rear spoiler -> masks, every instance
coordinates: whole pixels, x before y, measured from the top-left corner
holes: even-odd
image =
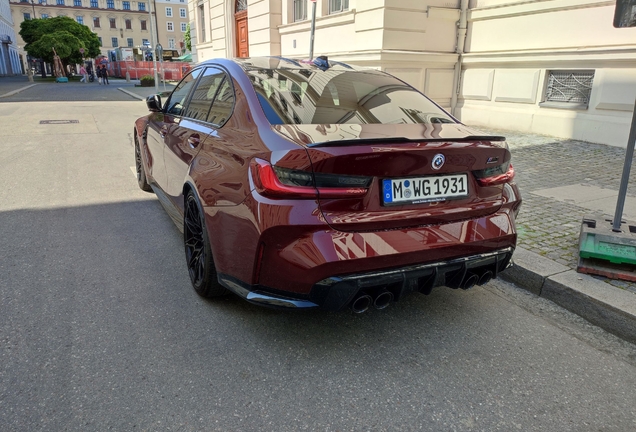
[[[491,141],[502,142],[506,140],[504,136],[471,135],[460,138],[423,138],[411,139],[404,137],[380,138],[371,138],[363,139],[363,138],[343,140],[338,140],[308,144],[307,143],[307,148],[333,147],[340,146],[347,146],[364,145],[375,142],[388,144],[393,143],[420,142],[462,142],[485,141]]]

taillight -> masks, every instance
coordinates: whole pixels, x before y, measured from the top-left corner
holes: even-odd
[[[295,198],[306,199],[329,198],[353,198],[365,195],[373,178],[319,173],[315,173],[272,166],[269,162],[261,159],[253,159],[250,165],[252,176],[256,189],[261,195],[278,198]]]
[[[502,184],[510,181],[514,178],[515,172],[511,163],[507,162],[507,163],[487,169],[475,171],[473,172],[480,186],[490,186]]]

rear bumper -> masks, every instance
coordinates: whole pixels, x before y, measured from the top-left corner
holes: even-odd
[[[206,208],[206,222],[208,226],[220,283],[243,298],[255,304],[288,308],[323,308],[329,310],[343,310],[361,291],[373,296],[388,289],[396,300],[409,291],[429,292],[436,286],[461,287],[467,275],[474,279],[487,272],[494,277],[508,265],[517,240],[515,218],[519,201],[508,202],[496,212],[479,218],[399,229],[350,232],[335,230],[322,219],[315,202],[307,200],[275,201],[253,198],[240,206],[224,208]]]
[[[331,278],[357,274],[367,274],[424,265],[436,265],[467,257],[477,256],[516,247],[516,234],[512,215],[506,210],[480,218],[437,225],[424,226],[395,230],[356,232],[345,232],[314,226],[290,226],[274,227],[266,231],[261,237],[263,251],[257,278],[250,282],[271,288],[281,294],[295,298],[315,298],[316,284]]]
[[[428,295],[434,287],[447,286],[451,288],[461,288],[469,278],[474,276],[478,278],[488,273],[493,278],[512,264],[513,247],[509,247],[501,250],[434,263],[408,266],[394,269],[327,278],[315,284],[308,296],[291,297],[266,287],[258,285],[247,285],[236,279],[226,275],[219,275],[220,282],[230,290],[252,303],[264,306],[293,309],[321,308],[326,310],[335,311],[345,309],[358,296],[368,294],[374,297],[382,291],[390,291],[396,301],[409,292],[419,292]]]

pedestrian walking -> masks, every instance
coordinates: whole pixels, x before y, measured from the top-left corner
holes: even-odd
[[[93,71],[92,63],[88,62],[86,64],[86,69],[88,76],[88,82],[94,82],[95,78]]]
[[[108,84],[109,85],[108,75],[108,71],[106,65],[102,65],[102,79],[104,84]]]
[[[98,84],[102,84],[102,71],[99,65],[96,65],[96,73],[98,81]]]
[[[85,67],[83,66],[82,65],[80,69],[80,73],[82,76],[82,80],[81,78],[80,82],[87,83],[88,81],[88,75]]]

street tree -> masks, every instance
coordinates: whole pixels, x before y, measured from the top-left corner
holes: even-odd
[[[190,24],[188,21],[184,35],[185,46],[187,50],[191,52],[192,51],[191,40],[191,36],[190,31],[191,33]]]
[[[75,51],[79,52],[80,48],[85,48],[83,44],[78,38],[66,31],[58,31],[53,33],[44,35],[35,42],[29,45],[28,51],[30,55],[40,58],[48,62],[52,62],[54,53],[53,47],[65,66],[67,64],[69,59]]]
[[[26,20],[21,23],[20,35],[26,43],[25,49],[31,56],[42,59],[47,62],[53,62],[53,47],[56,51],[65,67],[70,64],[83,63],[83,57],[93,58],[101,55],[99,38],[86,26],[78,23],[70,17],[61,17]],[[80,53],[80,48],[84,48],[84,54]]]

